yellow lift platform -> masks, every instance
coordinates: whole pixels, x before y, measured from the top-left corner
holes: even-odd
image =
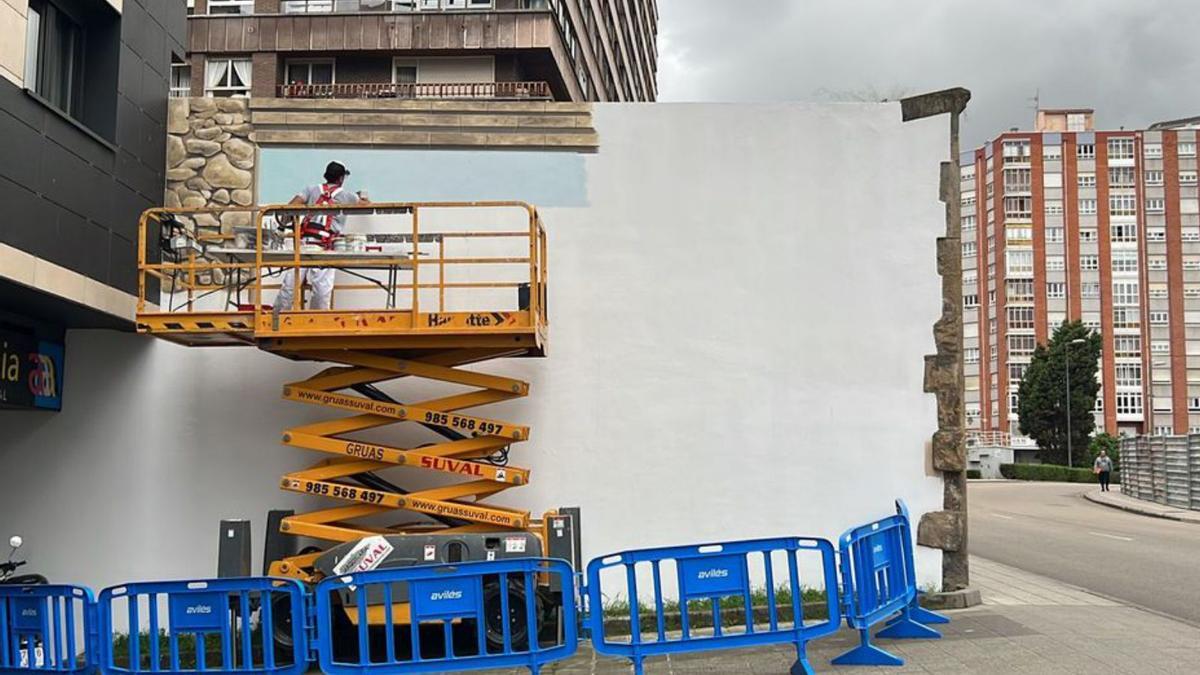
[[[235,209],[150,209],[140,219],[138,331],[188,347],[251,346],[280,357],[325,365],[308,379],[283,385],[283,398],[348,413],[342,417],[283,430],[282,444],[325,454],[317,464],[281,477],[281,489],[323,497],[341,504],[282,518],[281,531],[326,542],[319,547],[270,561],[270,573],[312,583],[357,561],[355,547],[380,537],[415,562],[445,562],[546,553],[552,534],[562,538],[563,513],[553,511],[534,519],[528,511],[483,503],[485,498],[529,481],[529,470],[508,464],[509,447],[531,437],[527,426],[467,411],[529,394],[526,381],[478,372],[465,366],[501,358],[546,356],[547,342],[547,235],[535,207],[519,202],[390,203],[327,207],[278,205]],[[292,275],[296,288],[312,268],[338,269],[331,310],[305,309],[299,292],[289,308],[271,306],[284,275]],[[331,252],[302,246],[295,223],[324,210],[346,215],[348,232]],[[389,425],[421,426],[439,435],[432,443],[380,442],[378,430]],[[405,490],[380,475],[399,466],[425,471],[421,488]],[[379,387],[387,382],[411,387],[421,400],[401,402]],[[399,511],[412,513],[393,523]]]

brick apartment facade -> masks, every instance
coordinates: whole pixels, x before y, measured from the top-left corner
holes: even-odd
[[[1035,132],[1009,131],[960,158],[963,213],[964,304],[967,420],[969,430],[1018,434],[1017,388],[1036,344],[1045,342],[1063,319],[1080,320],[1102,335],[1101,389],[1095,412],[1097,429],[1115,433],[1184,433],[1200,430],[1200,196],[1197,184],[1196,130],[1185,123],[1141,131],[1094,131],[1091,110],[1040,111]]]
[[[655,0],[195,0],[189,3],[188,58],[175,64],[173,95],[320,98],[527,98],[564,101],[654,101],[657,95],[657,10]]]

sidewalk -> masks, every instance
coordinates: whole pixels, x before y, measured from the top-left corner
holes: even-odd
[[[1133,674],[1194,673],[1200,660],[1200,628],[1120,604],[1058,582],[981,559],[972,557],[972,579],[983,595],[983,606],[949,613],[953,622],[940,628],[944,637],[940,640],[897,641],[881,640],[876,643],[907,661],[902,668],[855,668],[830,666],[829,660],[856,644],[856,635],[847,630],[809,644],[810,660],[816,670],[823,673],[979,673],[994,674],[1129,673]],[[735,650],[648,660],[646,673],[786,674],[794,659],[794,649],[782,647]],[[604,675],[633,672],[627,661],[596,657],[585,641],[574,658],[548,667],[542,672]],[[524,670],[492,671],[496,673],[520,673]]]
[[[1128,496],[1116,490],[1102,492],[1097,489],[1084,494],[1085,498],[1092,502],[1143,515],[1163,518],[1185,522],[1200,524],[1200,511],[1184,510],[1165,505],[1138,499]]]

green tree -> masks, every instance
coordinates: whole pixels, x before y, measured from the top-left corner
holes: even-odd
[[[1066,465],[1068,450],[1068,425],[1070,430],[1073,465],[1088,466],[1090,461],[1089,438],[1094,428],[1093,410],[1099,386],[1096,375],[1101,349],[1100,334],[1089,331],[1080,321],[1065,322],[1057,328],[1047,344],[1037,346],[1020,384],[1018,413],[1021,433],[1035,440],[1039,448],[1039,458],[1043,463]],[[1070,382],[1070,405],[1067,404],[1067,378]]]
[[[1106,432],[1102,432],[1095,435],[1091,440],[1089,447],[1089,453],[1092,463],[1102,450],[1106,451],[1113,462],[1114,467],[1118,467],[1120,451],[1120,441],[1119,437],[1111,435]]]

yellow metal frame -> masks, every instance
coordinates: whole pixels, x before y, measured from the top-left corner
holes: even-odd
[[[313,466],[284,475],[279,484],[284,490],[328,498],[343,504],[285,518],[281,527],[287,533],[338,543],[354,541],[370,535],[528,530],[546,540],[545,521],[532,518],[528,511],[482,503],[486,498],[529,481],[530,470],[498,461],[496,454],[530,438],[528,426],[464,411],[528,395],[528,382],[467,370],[464,366],[498,358],[545,355],[547,340],[547,247],[545,230],[535,208],[522,202],[458,202],[450,203],[395,203],[329,207],[278,205],[249,208],[260,231],[266,216],[325,210],[374,213],[412,213],[411,254],[395,260],[412,268],[412,283],[395,286],[411,291],[411,305],[405,309],[303,310],[300,292],[277,320],[263,305],[264,277],[263,237],[257,237],[254,262],[218,264],[192,252],[184,262],[148,262],[148,227],[165,217],[221,213],[238,209],[152,209],[142,214],[139,229],[138,331],[190,346],[249,344],[290,359],[335,364],[312,376],[283,386],[283,398],[352,414],[345,417],[288,428],[282,435],[283,444],[327,455]],[[516,282],[447,283],[446,268],[455,265],[527,264],[529,269],[529,306],[515,311],[445,312],[447,289],[518,287]],[[528,232],[425,232],[420,227],[420,214],[427,210],[517,207],[528,212]],[[253,275],[252,311],[201,311],[194,303],[195,294],[221,285],[199,283],[200,276],[218,269]],[[352,476],[404,466],[463,479],[449,485],[409,492],[373,489],[349,482]],[[467,389],[462,393],[401,404],[345,393],[358,385],[429,380]],[[445,240],[456,237],[529,237],[528,255],[518,258],[447,258]],[[404,423],[454,430],[465,438],[416,447],[361,442],[353,434]],[[146,300],[147,278],[183,273],[178,290],[187,294],[184,312],[163,312]],[[297,289],[305,267],[354,267],[356,259],[303,261],[297,227],[291,261],[269,263],[295,276]],[[365,524],[360,521],[401,510],[458,521],[459,525]],[[320,554],[305,554],[274,563],[271,573],[315,582],[314,562]],[[425,265],[438,265],[437,282],[422,283],[418,271]],[[438,256],[422,260],[419,247],[422,240],[437,242]],[[437,307],[421,307],[422,289],[438,289]]]

